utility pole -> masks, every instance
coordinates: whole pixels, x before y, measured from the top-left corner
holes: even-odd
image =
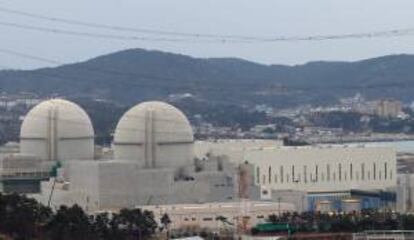
[[[237,176],[238,178],[238,189],[239,209],[239,213],[237,218],[237,222],[236,227],[238,237],[239,236],[247,232],[249,223],[248,204],[249,204],[248,199],[249,201],[249,193],[248,188],[250,183],[249,178],[249,166],[251,165],[245,164],[244,164],[239,165]]]
[[[280,196],[277,198],[278,202],[278,215],[280,219],[281,213],[281,197]]]

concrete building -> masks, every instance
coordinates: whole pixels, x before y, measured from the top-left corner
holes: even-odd
[[[413,213],[414,211],[414,174],[408,173],[406,174],[399,174],[398,177],[398,186],[396,190],[397,196],[397,211],[400,212],[409,213]]]
[[[144,168],[158,168],[156,167],[168,168],[180,166],[184,167],[193,163],[193,145],[194,141],[192,128],[186,117],[181,111],[170,105],[162,102],[145,102],[135,106],[125,113],[120,120],[116,128],[114,138],[114,151],[116,159],[132,160],[137,161],[140,167]]]
[[[231,158],[232,162],[242,163],[244,159],[244,153],[253,149],[259,149],[283,146],[283,141],[279,140],[250,139],[217,139],[219,140],[196,141],[194,145],[194,149],[195,157],[199,159],[203,159],[207,156],[219,156],[224,157]]]
[[[186,117],[179,110],[168,104],[159,102],[145,102],[131,108],[120,120],[115,131],[114,148],[114,159],[87,160],[79,161],[75,159],[64,162],[57,178],[47,182],[42,182],[42,190],[40,195],[34,196],[42,202],[47,202],[50,197],[52,206],[56,207],[62,204],[68,205],[76,203],[88,211],[116,210],[127,207],[132,208],[138,205],[160,205],[184,203],[229,202],[237,200],[238,194],[238,164],[233,164],[221,158],[212,156],[196,161],[194,157],[192,129]],[[260,191],[258,186],[254,186],[251,178],[250,183],[249,195],[254,199],[260,198]],[[53,187],[53,196],[50,196]]]
[[[284,147],[280,141],[266,140],[227,140],[194,142],[192,129],[185,115],[178,109],[168,104],[160,102],[147,102],[139,104],[127,111],[119,121],[115,130],[113,149],[100,150],[96,155],[93,140],[93,127],[87,114],[77,105],[64,100],[54,99],[42,103],[33,108],[26,117],[22,125],[20,153],[4,159],[1,166],[2,176],[10,176],[17,181],[27,180],[38,183],[41,179],[40,194],[31,195],[47,205],[51,198],[51,206],[78,204],[89,212],[153,205],[201,204],[217,202],[221,204],[243,200],[259,201],[264,200],[279,204],[289,202],[296,211],[315,210],[322,203],[332,201],[350,202],[358,200],[362,203],[366,199],[375,203],[368,206],[375,207],[383,206],[382,193],[396,187],[396,154],[393,149],[387,148],[311,146],[301,147]],[[61,163],[57,176],[49,179],[49,171],[57,166]],[[27,179],[19,178],[30,173],[36,173]],[[29,192],[36,190],[27,191],[15,185],[14,189]],[[9,185],[9,191],[13,191],[13,185]],[[364,192],[357,195],[355,189]],[[7,175],[10,171],[16,175]]]
[[[11,193],[9,192],[26,193],[35,193],[40,191],[40,181],[49,179],[50,173],[50,167],[46,164],[42,164],[42,160],[34,156],[13,153],[4,157],[0,159],[0,192]]]
[[[402,104],[400,101],[392,100],[380,100],[376,102],[376,105],[375,114],[381,117],[388,118],[395,118],[399,116],[402,112]]]
[[[151,211],[154,213],[155,219],[159,221],[164,214],[168,214],[172,222],[170,229],[200,229],[207,228],[211,230],[216,230],[224,228],[230,228],[233,230],[236,228],[238,220],[237,218],[241,215],[250,217],[249,225],[251,227],[259,223],[264,223],[267,217],[272,214],[277,215],[287,212],[295,211],[294,205],[290,203],[283,203],[256,201],[249,201],[245,202],[220,202],[200,204],[186,204],[164,205],[158,205],[136,206],[139,208]]]
[[[72,160],[80,160],[93,159],[94,155],[94,132],[90,119],[84,110],[74,103],[60,99],[53,99],[42,102],[31,109],[24,119],[21,127],[20,136],[20,142],[19,146],[9,146],[3,147],[3,151],[0,160],[0,191],[5,192],[34,193],[40,191],[40,181],[49,179],[51,170],[57,163]]]
[[[322,203],[329,204],[331,209],[339,211],[348,207],[349,200],[359,203],[360,208],[373,208],[387,207],[394,208],[396,199],[394,192],[397,185],[396,152],[393,148],[354,146],[356,147],[340,146],[317,146],[289,147],[282,146],[278,147],[269,147],[233,148],[231,152],[227,148],[223,150],[219,148],[217,150],[213,149],[210,154],[224,155],[232,163],[248,163],[254,166],[254,183],[261,188],[261,195],[270,194],[267,198],[274,200],[278,198],[270,196],[276,191],[294,191],[306,193],[306,206],[307,210],[317,210]],[[295,202],[303,202],[299,194]],[[358,195],[355,190],[359,190]]]
[[[255,166],[255,181],[257,185],[264,186],[274,190],[293,190],[311,192],[326,192],[339,191],[353,189],[369,190],[376,189],[385,189],[396,186],[397,181],[396,168],[396,150],[386,147],[370,147],[360,146],[350,147],[349,146],[333,146],[273,147],[231,147],[233,148],[219,147],[207,152],[212,155],[225,156],[233,163],[249,163]],[[196,152],[206,152],[204,144],[199,142],[196,147]],[[197,148],[199,146],[203,146],[201,150]]]
[[[318,211],[327,213],[332,212],[358,212],[364,209],[390,209],[394,210],[396,207],[396,195],[394,191],[386,190],[388,191],[380,190],[363,191],[361,190],[351,189],[346,191],[328,192],[318,192],[308,193],[307,197],[308,203],[308,211]]]
[[[396,186],[396,153],[394,149],[377,147],[373,148],[367,147],[331,147],[287,147],[260,149],[245,152],[243,162],[253,163],[256,167],[255,174],[255,178],[256,184],[268,187],[272,189],[288,189],[311,192],[325,192],[340,191],[352,189],[370,190],[375,189],[384,189]]]
[[[234,201],[236,198],[235,173],[235,169],[213,170],[201,170],[197,172],[188,172],[183,178],[177,177],[175,168],[150,168],[146,169],[140,168],[140,165],[133,161],[105,160],[107,161],[78,161],[67,164],[63,171],[68,171],[68,174],[62,174],[57,180],[59,184],[54,186],[54,193],[52,197],[52,206],[69,205],[76,203],[81,206],[86,210],[91,212],[105,210],[118,210],[122,208],[132,208],[137,205],[160,204],[195,203],[200,203],[220,201]],[[42,183],[42,194],[37,198],[43,202],[46,202],[54,184],[54,180]]]
[[[35,156],[45,161],[54,161],[79,160],[93,159],[94,155],[94,131],[89,117],[85,111],[77,105],[68,101],[60,99],[52,99],[41,103],[32,108],[24,119],[21,127],[20,138],[20,149],[21,153]]]

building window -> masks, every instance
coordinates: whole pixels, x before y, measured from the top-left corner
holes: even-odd
[[[259,186],[260,184],[260,169],[257,165],[256,170],[256,182]]]
[[[377,173],[376,168],[376,163],[373,163],[373,180],[376,180],[376,171]]]
[[[271,184],[271,180],[272,174],[271,166],[269,166],[268,171],[268,178],[269,184]]]
[[[283,177],[284,175],[284,170],[283,166],[280,166],[280,182],[283,183],[284,181]]]
[[[384,165],[384,179],[387,180],[387,174],[388,170],[386,169],[388,169],[387,162],[385,162]]]
[[[304,182],[307,183],[307,166],[305,166],[307,165],[303,166],[303,174]]]
[[[353,165],[354,164],[350,163],[350,171],[349,169],[350,176],[350,180],[353,180]]]
[[[327,173],[326,177],[327,181],[330,181],[331,177],[331,171],[330,164],[328,164],[326,165],[327,169]]]
[[[292,178],[292,182],[295,182],[295,168],[293,164],[291,168]]]
[[[342,179],[342,165],[343,164],[339,163],[338,168],[338,180],[341,181]]]
[[[318,180],[319,174],[319,170],[318,165],[315,165],[315,177],[314,182],[317,182]]]
[[[365,163],[362,163],[361,166],[361,180],[365,180]]]
[[[203,218],[203,221],[212,221],[214,219],[212,218]]]

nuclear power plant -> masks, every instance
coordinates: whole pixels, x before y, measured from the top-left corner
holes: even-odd
[[[192,128],[186,116],[172,105],[158,101],[140,103],[128,110],[117,123],[110,155],[97,154],[94,142],[94,131],[90,118],[80,106],[66,100],[52,99],[38,104],[25,117],[21,127],[19,150],[3,156],[0,163],[0,190],[4,192],[17,192],[29,194],[43,203],[56,208],[61,205],[78,204],[89,212],[116,210],[124,208],[163,206],[167,210],[172,205],[181,206],[199,204],[209,209],[215,209],[225,203],[230,204],[248,200],[256,202],[250,206],[259,206],[261,201],[278,202],[279,211],[335,211],[347,209],[379,208],[384,207],[394,209],[396,201],[395,190],[397,186],[396,154],[394,149],[374,147],[321,146],[288,147],[276,140],[225,140],[195,141]],[[215,204],[213,208],[208,203]]]
[[[160,102],[145,102],[133,107],[122,116],[116,128],[114,138],[114,153],[115,159],[135,161],[140,168],[167,168],[184,169],[190,167],[194,162],[194,151],[193,147],[194,139],[191,126],[184,114],[173,106]]]
[[[76,104],[62,99],[52,99],[54,100],[45,101],[39,104],[29,111],[22,124],[20,135],[20,147],[21,153],[34,156],[41,159],[45,162],[63,162],[71,160],[86,160],[94,158],[94,130],[90,119],[86,112]]]

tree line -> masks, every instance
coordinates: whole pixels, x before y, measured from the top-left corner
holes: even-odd
[[[94,215],[87,215],[79,205],[67,206],[62,206],[55,211],[48,207],[41,204],[35,200],[22,195],[15,194],[7,195],[0,194],[0,234],[11,239],[19,239],[23,240],[28,239],[65,240],[79,239],[96,240],[110,240],[147,239],[154,235],[158,230],[167,229],[170,222],[168,215],[164,215],[161,220],[163,226],[159,227],[152,212],[139,209],[123,209],[118,213],[101,213]]]

